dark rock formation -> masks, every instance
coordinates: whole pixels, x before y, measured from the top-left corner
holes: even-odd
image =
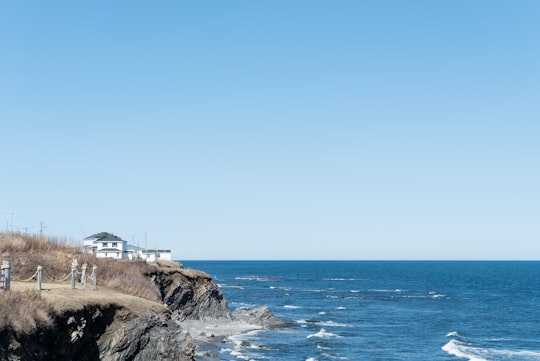
[[[150,312],[142,317],[131,314],[128,310],[116,305],[94,305],[78,310],[68,311],[58,315],[52,315],[54,326],[43,328],[38,328],[34,333],[20,335],[7,328],[0,330],[0,359],[5,360],[105,360],[109,361],[124,360],[175,360],[194,361],[195,346],[190,336],[179,327],[176,322],[172,321],[168,314],[158,314]]]
[[[232,316],[234,320],[242,321],[253,325],[257,325],[262,327],[266,329],[272,328],[285,327],[289,325],[287,323],[274,316],[268,308],[269,307],[258,307],[260,308],[248,309],[237,309],[232,312]]]
[[[173,311],[173,317],[178,320],[193,319],[204,320],[227,319],[231,319],[231,315],[228,309],[226,300],[223,297],[222,293],[209,275],[200,271],[183,268],[182,265],[176,262],[159,262],[157,267],[152,268],[146,271],[146,276],[152,278],[159,288],[161,293],[161,300]]]

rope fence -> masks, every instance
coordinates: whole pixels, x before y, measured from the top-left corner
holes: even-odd
[[[66,276],[59,280],[49,276],[48,274],[44,274],[42,266],[38,265],[36,271],[31,277],[24,279],[16,278],[17,281],[24,282],[29,282],[35,279],[37,280],[37,290],[42,291],[42,286],[43,276],[45,275],[49,280],[51,282],[59,283],[64,282],[71,278],[71,288],[75,290],[79,274],[83,290],[86,290],[87,286],[87,281],[88,277],[92,281],[93,291],[97,290],[97,273],[98,268],[95,264],[92,269],[92,273],[88,276],[87,271],[88,266],[86,263],[82,265],[80,273],[78,267],[78,263],[76,259],[74,259],[71,266],[71,269]],[[0,277],[0,291],[6,291],[11,289],[11,280],[12,278],[11,265],[10,261],[2,261]]]

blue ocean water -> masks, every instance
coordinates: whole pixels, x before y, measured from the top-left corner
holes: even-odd
[[[231,309],[242,307],[268,306],[275,315],[291,323],[291,327],[275,330],[255,332],[230,338],[230,342],[220,345],[218,353],[220,360],[385,360],[540,360],[540,262],[404,261],[181,261],[187,267],[201,270],[211,275],[224,293]],[[241,341],[247,341],[250,347],[241,347]]]

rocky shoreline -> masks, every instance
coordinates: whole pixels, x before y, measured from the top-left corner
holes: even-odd
[[[287,324],[273,316],[267,308],[229,310],[223,295],[210,276],[203,272],[184,268],[181,264],[174,262],[160,262],[147,270],[145,275],[158,286],[162,304],[107,289],[95,291],[77,289],[73,290],[58,284],[46,285],[40,296],[53,307],[50,316],[52,322],[44,325],[37,325],[32,333],[21,333],[11,328],[0,328],[0,360],[63,360],[67,359],[90,360],[148,360],[152,359],[190,361],[213,358],[209,345],[226,342],[227,337],[251,331],[283,327]],[[22,283],[16,287],[29,287]]]

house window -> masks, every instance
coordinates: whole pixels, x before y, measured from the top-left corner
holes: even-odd
[[[104,248],[108,247],[108,243],[107,242],[103,242],[102,244],[102,248]]]
[[[117,246],[117,242],[113,242],[112,245],[113,248],[117,248],[118,244]]]

